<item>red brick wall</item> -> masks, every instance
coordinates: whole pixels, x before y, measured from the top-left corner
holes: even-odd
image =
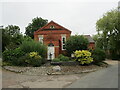
[[[95,47],[95,43],[90,43],[88,47],[89,48],[94,49]]]
[[[43,41],[43,42],[47,47],[49,43],[53,43],[55,47],[55,57],[56,57],[63,52],[61,49],[61,34],[65,34],[66,34],[66,38],[69,38],[70,37],[70,33],[66,33],[68,34],[64,33],[62,33],[63,31],[60,32],[59,30],[60,33],[55,34],[57,33],[53,33],[57,31],[51,31],[53,32],[49,35],[50,34],[46,35],[48,34],[44,32],[41,33],[41,31],[39,34],[35,34],[34,37],[34,38],[37,42],[39,40],[38,35],[43,35],[44,40]]]
[[[64,50],[62,50],[61,46],[62,48],[61,43],[61,33],[59,33],[55,34],[54,31],[53,31],[51,35],[49,36],[51,37],[47,37],[50,35],[46,35],[48,34],[44,32],[44,34],[42,31],[42,34],[40,33],[41,34],[36,34],[34,35],[34,39],[38,41],[39,40],[38,35],[39,35],[43,35],[44,39],[43,41],[46,46],[48,46],[49,43],[53,43],[55,47],[55,57],[56,57],[60,54],[66,54],[66,51]],[[90,43],[88,47],[89,48],[90,48],[94,49],[95,47],[95,43]],[[67,40],[70,36],[70,33],[69,33],[67,34],[66,35]],[[55,32],[56,32],[56,31],[55,30]],[[62,32],[62,34],[63,34],[63,33]],[[52,39],[49,39],[50,38]]]

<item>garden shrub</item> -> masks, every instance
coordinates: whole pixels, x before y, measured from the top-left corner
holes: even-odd
[[[51,61],[55,62],[60,62],[60,59],[58,58],[56,58]]]
[[[79,63],[83,65],[84,64],[89,64],[93,62],[93,58],[91,58],[91,52],[90,52],[86,50],[77,50],[74,52],[75,58],[75,60],[80,62]]]
[[[2,53],[3,59],[3,61],[10,61],[11,60],[13,55],[12,56],[13,52],[12,54],[13,50],[6,50]]]
[[[39,66],[44,63],[45,63],[44,59],[40,56],[38,52],[32,52],[28,53],[24,52],[20,47],[18,48],[17,48],[13,50],[5,50],[3,53],[3,61],[10,64],[10,65],[21,66]]]
[[[30,52],[28,56],[28,60],[29,58],[28,62],[27,60],[28,64],[29,64],[33,66],[40,66],[42,63],[42,57],[36,52]]]
[[[18,65],[25,66],[41,66],[42,62],[42,57],[40,55],[39,56],[37,52],[31,52],[29,53],[28,53],[24,56],[20,57],[18,60]]]
[[[55,62],[66,61],[69,61],[69,57],[65,56],[61,54],[59,56],[51,61]]]
[[[12,66],[12,64],[8,62],[2,62],[2,66]]]
[[[22,51],[21,48],[17,48],[13,50],[5,50],[2,55],[3,55],[3,61],[11,62],[14,61],[20,57],[26,54],[25,53],[25,52]]]
[[[105,51],[99,48],[97,48],[93,50],[92,53],[92,57],[94,61],[92,62],[96,64],[98,64],[96,63],[103,62],[105,60],[106,56]]]
[[[60,59],[60,61],[69,61],[69,57],[65,56],[61,54],[58,56],[58,59]]]
[[[6,48],[9,50],[13,50],[19,47],[20,46],[12,42],[10,42],[7,46],[6,44]]]
[[[41,55],[43,57],[47,56],[46,55],[47,49],[45,45],[44,45],[39,42],[35,41],[23,41],[23,42],[20,47],[21,47],[22,50],[26,53],[34,52],[38,52],[40,56]]]

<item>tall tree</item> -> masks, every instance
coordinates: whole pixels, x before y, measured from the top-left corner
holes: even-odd
[[[95,42],[96,47],[95,45],[95,47],[102,49],[104,49],[103,44],[103,39],[102,34],[95,34],[97,35],[93,35],[92,37]]]
[[[119,48],[120,42],[120,26],[119,28],[120,24],[120,11],[117,10],[119,9],[116,9],[112,10],[104,14],[103,17],[98,20],[96,24],[97,29],[98,33],[98,34],[102,34],[103,42],[103,46],[105,50],[111,50],[109,51],[114,52],[114,56],[115,54],[118,55],[116,54],[120,55],[120,46]]]
[[[29,23],[27,27],[26,28],[25,34],[31,37],[32,38],[34,38],[34,31],[36,31],[40,28],[47,24],[48,22],[48,20],[46,19],[42,19],[41,17],[37,17],[33,19],[32,18],[32,23]]]
[[[10,35],[12,37],[16,35],[20,34],[20,30],[19,26],[13,25],[7,25],[9,26],[5,27],[5,29],[4,33]]]
[[[11,44],[12,44],[11,48],[15,48],[15,46],[20,44],[21,40],[19,39],[23,36],[20,34],[20,30],[19,26],[13,25],[8,25],[7,27],[0,29],[2,32],[2,51],[4,51],[7,47],[8,46]],[[14,44],[14,45],[13,46],[13,44]]]

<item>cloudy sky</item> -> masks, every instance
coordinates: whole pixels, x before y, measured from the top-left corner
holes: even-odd
[[[105,12],[110,11],[110,10],[116,8],[118,5],[118,1],[120,0],[1,0],[0,3],[0,10],[1,14],[0,19],[0,25],[4,25],[4,27],[8,25],[18,25],[20,28],[22,33],[26,32],[25,31],[25,27],[30,23],[32,19],[38,16],[38,17],[42,17],[44,19],[48,19],[49,23],[52,20],[65,27],[72,31],[72,34],[89,34],[91,35],[96,34],[96,27],[95,29],[96,22]]]

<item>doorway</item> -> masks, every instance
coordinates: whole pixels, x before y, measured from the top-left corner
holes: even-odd
[[[49,60],[53,60],[55,57],[55,52],[54,48],[55,50],[53,43],[50,43],[48,46],[47,59]]]

